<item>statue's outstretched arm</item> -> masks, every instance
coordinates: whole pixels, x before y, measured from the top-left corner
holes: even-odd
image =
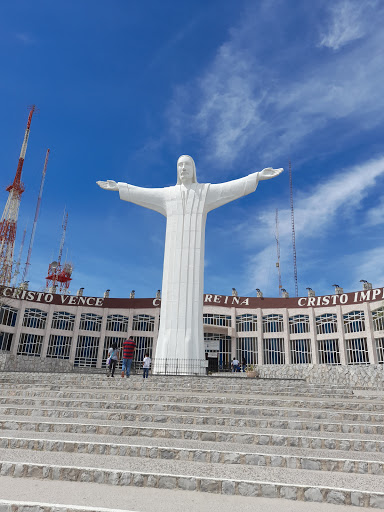
[[[206,210],[210,211],[225,204],[255,191],[259,181],[270,179],[279,175],[284,170],[281,168],[279,169],[267,168],[259,172],[256,172],[242,178],[219,184],[211,184],[207,193]]]
[[[118,191],[119,193],[120,199],[154,210],[166,216],[165,195],[165,189],[159,188],[146,188],[138,187],[122,182],[117,183],[111,179],[106,181],[100,181],[96,182],[102,189],[112,191]]]

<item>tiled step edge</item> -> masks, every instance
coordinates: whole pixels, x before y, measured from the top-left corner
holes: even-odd
[[[0,499],[0,512],[134,512],[120,509],[115,509],[94,507],[67,505],[48,503],[27,501],[5,500]]]
[[[206,450],[189,448],[169,447],[164,446],[160,447],[155,446],[80,442],[76,441],[3,437],[0,440],[0,448],[11,449],[23,449],[39,451],[62,452],[111,456],[139,457],[144,458],[189,461],[202,463],[225,464],[248,465],[308,470],[340,472],[364,474],[384,475],[384,462],[376,461],[314,457],[305,456],[242,452],[238,451]]]
[[[153,437],[164,439],[181,439],[201,441],[222,442],[244,444],[282,446],[311,449],[326,449],[350,451],[384,452],[384,441],[364,439],[344,439],[313,436],[271,434],[265,433],[237,432],[206,430],[197,430],[157,427],[151,427],[132,425],[119,426],[119,425],[75,423],[58,423],[8,420],[0,420],[0,430],[50,432],[103,435]]]
[[[161,412],[130,412],[94,411],[66,409],[59,410],[51,409],[37,409],[10,407],[2,408],[0,405],[0,416],[13,418],[19,416],[53,419],[99,420],[104,421],[131,422],[159,424],[166,426],[191,425],[202,426],[206,425],[213,426],[243,427],[250,428],[265,428],[287,430],[297,430],[307,432],[348,433],[363,434],[384,435],[384,424],[369,424],[360,422],[352,423],[344,423],[340,420],[321,419],[289,418],[268,418],[204,415],[172,413],[167,411]]]
[[[384,509],[384,493],[354,490],[349,489],[287,484],[273,482],[203,478],[193,476],[145,473],[81,467],[72,467],[23,463],[16,463],[5,461],[1,463],[0,475],[15,477],[29,477],[41,479],[89,482],[123,486],[132,486],[185,490],[205,492],[220,494],[250,496],[272,498],[279,498],[311,502],[319,502],[350,505],[380,509]]]
[[[356,407],[355,411],[349,411],[337,409],[327,409],[319,407],[309,407],[303,403],[300,407],[287,404],[283,406],[242,406],[230,404],[223,405],[207,404],[198,404],[163,402],[135,401],[128,402],[120,401],[101,400],[92,402],[83,400],[57,399],[8,398],[0,397],[0,412],[5,410],[14,409],[19,412],[22,405],[24,410],[32,410],[37,408],[41,410],[60,409],[77,412],[85,410],[89,413],[121,413],[132,412],[144,414],[155,413],[171,413],[198,414],[206,416],[216,415],[222,417],[238,417],[252,419],[265,419],[276,418],[293,419],[326,420],[360,422],[375,422],[382,423],[384,419],[384,412],[360,410]]]

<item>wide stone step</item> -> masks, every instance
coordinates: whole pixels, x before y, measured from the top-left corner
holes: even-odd
[[[381,436],[365,436],[358,434],[350,434],[324,433],[320,436],[300,434],[290,431],[274,430],[272,434],[270,430],[247,431],[247,429],[233,430],[213,428],[207,426],[203,429],[191,426],[187,428],[168,428],[134,424],[102,424],[95,422],[80,423],[76,422],[55,422],[23,420],[0,420],[0,430],[7,431],[37,432],[44,433],[60,433],[108,436],[153,438],[222,443],[232,443],[259,446],[287,446],[304,449],[353,451],[362,452],[379,452],[384,453],[384,441]]]
[[[210,465],[208,470],[204,465],[190,462],[186,465],[173,460],[171,469],[168,461],[148,461],[141,459],[133,464],[133,459],[129,459],[129,467],[121,467],[109,458],[107,467],[101,464],[91,465],[97,461],[97,457],[89,457],[86,465],[77,465],[73,459],[75,455],[71,455],[71,464],[66,464],[66,454],[61,454],[60,463],[54,464],[49,461],[56,458],[44,453],[44,457],[50,460],[42,464],[17,457],[10,461],[5,460],[1,463],[0,474],[5,476],[84,482],[90,482],[121,486],[135,486],[187,490],[248,496],[259,496],[341,504],[350,504],[375,508],[384,508],[384,494],[382,490],[382,478],[372,475],[359,475],[343,474],[340,481],[332,474],[310,471],[301,471],[293,470],[270,468],[230,466],[222,465],[218,467]]]
[[[356,421],[384,423],[384,413],[378,412],[357,411],[353,412],[341,410],[322,410],[312,408],[313,404],[307,404],[303,402],[301,407],[287,407],[287,403],[280,407],[274,406],[245,406],[228,404],[224,405],[204,404],[186,404],[178,402],[156,401],[148,401],[98,400],[82,400],[55,398],[30,398],[0,397],[0,411],[5,409],[7,405],[13,405],[22,406],[27,409],[33,408],[58,408],[116,410],[150,412],[180,412],[205,414],[262,417],[285,417],[294,418],[302,417],[314,419],[331,419],[337,421]]]
[[[86,391],[72,390],[62,391],[58,386],[53,389],[29,389],[21,391],[14,387],[7,390],[2,390],[2,399],[6,400],[19,397],[21,393],[24,398],[61,399],[92,400],[96,397],[100,403],[104,400],[109,401],[125,400],[130,401],[149,401],[154,402],[163,401],[173,403],[180,403],[247,406],[274,407],[292,407],[301,408],[306,407],[313,408],[362,411],[384,411],[384,401],[367,401],[367,399],[349,398],[341,401],[332,397],[325,400],[319,400],[312,398],[297,399],[296,396],[280,399],[274,399],[260,394],[241,394],[217,393],[208,396],[204,394],[181,392],[165,393],[162,389],[150,394],[144,389],[140,391],[121,390],[110,388],[96,391],[92,390]]]
[[[327,419],[308,420],[300,419],[262,418],[264,419],[244,417],[186,414],[165,411],[161,413],[96,411],[77,409],[38,409],[11,407],[0,407],[0,418],[11,416],[18,416],[40,418],[65,418],[99,420],[103,421],[159,423],[173,425],[177,424],[198,425],[218,425],[232,427],[262,428],[300,430],[318,432],[331,432],[354,433],[384,435],[384,426],[383,422],[376,424],[368,424],[360,422],[346,423],[340,420],[331,421]]]
[[[270,395],[276,394],[284,396],[312,396],[321,397],[338,396],[343,399],[354,395],[351,390],[334,387],[317,387],[309,386],[302,382],[293,386],[284,381],[280,381],[278,385],[269,385],[264,381],[260,383],[255,380],[249,384],[249,379],[233,379],[239,381],[235,384],[229,383],[227,379],[215,379],[205,378],[203,382],[193,378],[155,378],[144,381],[140,376],[134,375],[129,379],[122,379],[118,376],[111,380],[102,375],[96,379],[87,377],[76,379],[59,378],[56,374],[49,378],[44,374],[38,374],[39,378],[27,380],[24,375],[20,380],[15,379],[3,380],[2,385],[4,389],[17,387],[26,389],[37,386],[42,389],[52,386],[62,389],[75,389],[88,387],[95,390],[104,389],[108,386],[141,390],[144,386],[148,391],[155,391],[159,389],[166,391],[172,391],[176,389],[193,392],[208,393],[225,391],[229,393],[247,392],[252,393],[264,392]]]
[[[132,436],[125,438],[118,436],[111,435],[68,433],[58,432],[40,432],[16,431],[8,430],[3,433],[3,437],[16,439],[28,439],[32,438],[38,440],[48,439],[54,441],[63,441],[113,445],[127,444],[134,446],[149,446],[157,448],[169,448],[193,450],[217,452],[222,452],[257,453],[263,452],[264,454],[273,456],[278,455],[315,458],[324,459],[340,459],[372,461],[384,462],[384,452],[355,451],[333,450],[331,445],[327,444],[327,448],[321,449],[279,445],[259,445],[219,442],[172,438],[165,438]]]
[[[238,464],[296,469],[353,473],[384,475],[384,461],[347,458],[338,458],[273,454],[262,452],[232,451],[184,448],[169,446],[135,445],[119,443],[110,443],[48,439],[5,437],[0,437],[0,449],[18,449],[67,453],[91,454],[158,459],[190,461],[197,462],[219,464]]]

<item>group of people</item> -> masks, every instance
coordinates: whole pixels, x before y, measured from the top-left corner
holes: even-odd
[[[242,360],[241,365],[240,362],[237,358],[233,358],[231,365],[232,372],[241,372],[241,371],[245,372],[246,370],[246,365],[247,365],[245,357],[243,357]]]
[[[121,349],[122,361],[122,368],[121,377],[124,378],[124,377],[128,378],[130,375],[132,362],[136,345],[135,341],[132,338],[124,339]],[[115,377],[115,371],[120,358],[120,351],[115,341],[108,351],[109,356],[107,360],[107,376]],[[151,360],[147,352],[142,362],[143,378],[148,378]]]

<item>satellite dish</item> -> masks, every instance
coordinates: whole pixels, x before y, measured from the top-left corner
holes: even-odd
[[[58,267],[58,263],[55,261],[54,261],[50,264],[51,268],[52,268],[54,269]]]

